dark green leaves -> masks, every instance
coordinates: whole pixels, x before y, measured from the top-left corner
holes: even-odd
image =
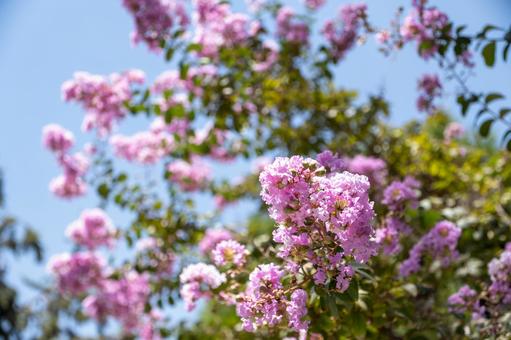
[[[495,63],[496,43],[495,41],[491,41],[483,48],[482,53],[485,63],[488,67],[493,67]]]
[[[485,121],[480,125],[479,132],[481,136],[486,137],[488,136],[492,125],[494,121],[493,119],[489,119]]]

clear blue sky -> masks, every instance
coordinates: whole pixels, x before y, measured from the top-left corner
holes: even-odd
[[[131,19],[121,6],[121,0],[0,0],[0,166],[6,174],[7,205],[10,212],[22,217],[36,228],[41,236],[48,255],[69,250],[70,245],[62,234],[67,225],[78,216],[82,209],[95,205],[96,201],[91,197],[68,202],[56,199],[48,192],[48,181],[60,172],[51,155],[41,147],[41,127],[50,122],[56,122],[74,131],[78,138],[78,146],[87,139],[78,132],[83,114],[76,106],[63,104],[60,99],[60,85],[78,69],[98,73],[108,73],[135,67],[146,71],[150,80],[167,68],[159,56],[147,52],[144,46],[131,48],[128,36],[132,29]],[[395,57],[388,59],[377,53],[374,43],[370,41],[367,45],[353,51],[336,71],[339,84],[348,88],[360,90],[362,94],[375,93],[384,88],[392,105],[393,123],[398,124],[420,115],[415,110],[416,80],[421,73],[436,71],[434,64],[421,62],[410,47]],[[489,22],[504,26],[511,24],[511,2],[507,0],[451,0],[430,2],[441,7],[457,23],[466,23],[474,30]],[[494,70],[488,70],[477,67],[471,83],[474,88],[493,88],[511,96],[511,67],[500,62]],[[373,21],[382,26],[388,23],[399,4],[408,5],[410,0],[368,0],[369,14]],[[37,267],[23,259],[15,269],[11,280],[19,285],[19,274],[36,280],[45,274],[42,267]],[[318,17],[323,19],[332,14],[339,5],[348,1],[329,0],[328,5],[319,12]],[[445,107],[455,109],[452,87],[448,87],[451,95],[444,99]],[[130,124],[129,130],[145,129],[146,125]]]

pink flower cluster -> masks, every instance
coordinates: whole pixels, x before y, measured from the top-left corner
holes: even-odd
[[[65,129],[59,125],[55,124],[49,124],[43,127],[43,145],[49,150],[57,154],[63,154],[67,152],[74,144],[74,136],[71,131]]]
[[[437,108],[434,102],[436,98],[440,97],[442,94],[442,85],[437,75],[431,74],[425,74],[419,79],[418,84],[419,96],[417,100],[417,106],[418,110],[428,113],[433,113]]]
[[[455,293],[451,295],[448,299],[449,311],[457,314],[462,314],[468,311],[472,312],[472,319],[477,319],[481,318],[484,314],[485,310],[484,306],[481,306],[477,292],[469,287],[468,285],[464,285]]]
[[[293,9],[287,6],[284,6],[279,9],[276,19],[277,25],[277,36],[281,39],[293,43],[304,45],[308,44],[309,34],[309,28],[306,23],[302,21],[297,18]]]
[[[59,197],[64,198],[73,198],[85,194],[87,188],[83,178],[88,169],[89,163],[87,158],[81,153],[77,153],[73,155],[69,154],[69,149],[74,145],[74,138],[71,132],[56,124],[49,124],[43,128],[43,142],[44,146],[54,153],[57,159],[58,163],[63,169],[63,174],[51,180],[49,187],[50,191]]]
[[[340,10],[339,17],[325,22],[322,32],[329,43],[331,47],[330,52],[335,61],[342,59],[346,54],[354,45],[359,35],[359,31],[367,15],[366,11],[368,7],[364,4],[350,4],[343,6]]]
[[[232,233],[225,229],[207,229],[204,236],[199,244],[199,249],[201,254],[205,255],[210,253],[217,245],[219,243],[223,241],[233,239]]]
[[[109,141],[112,146],[117,157],[125,160],[142,164],[154,164],[161,160],[164,157],[170,154],[175,148],[175,138],[166,129],[152,128],[150,130],[137,133],[131,136],[117,135],[112,136]]]
[[[259,21],[253,21],[246,15],[242,13],[235,13],[231,11],[231,6],[227,3],[217,0],[194,0],[195,7],[194,19],[196,30],[192,41],[201,45],[201,51],[198,53],[202,56],[215,57],[218,55],[220,48],[227,47],[225,48],[234,47],[243,44],[250,38],[256,35],[261,27]]]
[[[416,41],[419,47],[419,54],[426,59],[434,55],[438,50],[438,46],[436,43],[436,38],[443,33],[449,23],[449,19],[446,14],[434,7],[425,7],[424,3],[415,4],[415,5],[411,12],[405,19],[403,24],[400,29],[401,36],[405,42],[412,41]]]
[[[369,157],[362,155],[358,155],[349,160],[348,171],[358,174],[367,176],[372,186],[377,188],[383,186],[386,180],[387,174],[387,166],[384,160],[377,158],[373,157]]]
[[[465,131],[463,127],[464,126],[457,122],[452,122],[447,125],[447,126],[444,131],[444,141],[449,144],[452,140],[460,138],[464,135]]]
[[[107,246],[112,247],[115,241],[116,231],[110,219],[102,209],[97,208],[83,211],[79,219],[70,224],[66,231],[66,235],[77,244],[85,247],[90,250],[93,250],[100,246]]]
[[[439,222],[424,236],[417,242],[411,250],[408,258],[401,265],[399,269],[401,277],[406,277],[419,271],[421,267],[423,258],[427,255],[435,260],[439,260],[441,265],[445,267],[451,264],[458,257],[458,253],[456,249],[458,240],[461,234],[461,229],[452,223],[444,220]]]
[[[245,246],[234,240],[225,240],[218,243],[212,252],[213,262],[218,266],[222,266],[232,264],[238,267],[242,267],[246,261],[246,257],[248,253]]]
[[[89,316],[99,321],[105,321],[109,315],[120,321],[124,329],[130,331],[134,331],[139,325],[144,314],[145,306],[149,298],[151,292],[147,275],[138,273],[134,271],[127,271],[118,280],[106,279],[102,281],[101,285],[94,294],[84,299],[82,303],[85,313]]]
[[[161,46],[172,37],[172,33],[180,30],[184,30],[189,23],[189,19],[187,15],[185,6],[183,1],[179,0],[123,0],[124,7],[130,12],[134,19],[136,30],[132,35],[132,40],[135,44],[143,40],[151,50],[157,51],[161,50]]]
[[[511,304],[511,244],[506,245],[506,250],[497,258],[493,259],[488,265],[488,273],[491,280],[491,284],[489,288],[490,297],[497,302],[501,302],[505,304]]]
[[[297,331],[308,329],[308,321],[302,320],[307,314],[307,294],[304,290],[298,289],[294,290],[289,301],[287,298],[281,281],[285,273],[280,267],[272,263],[260,265],[250,274],[246,290],[238,299],[236,310],[242,321],[243,326],[246,331],[252,332],[256,331],[259,327],[266,326],[272,327],[281,323],[287,315],[289,327]]]
[[[305,5],[309,8],[313,10],[315,10],[319,8],[325,4],[326,0],[305,0]]]
[[[203,88],[197,84],[206,85],[211,83],[218,77],[218,69],[215,65],[208,64],[196,66],[192,67],[191,66],[186,75],[185,79],[181,79],[181,73],[177,70],[169,70],[164,72],[157,77],[152,87],[152,91],[157,94],[162,94],[170,90],[174,95],[167,100],[167,105],[163,108],[167,108],[171,107],[168,101],[172,100],[175,102],[183,102],[179,96],[182,95],[194,94],[196,96],[201,96],[203,92]],[[161,103],[165,103],[165,100],[161,99]],[[187,104],[187,99],[185,99],[183,103]]]
[[[410,227],[403,222],[398,218],[389,216],[385,220],[383,226],[380,228],[376,229],[375,242],[381,246],[384,254],[387,255],[393,255],[398,253],[401,251],[402,247],[400,243],[400,238],[402,234],[410,234]]]
[[[169,177],[170,181],[177,183],[181,190],[189,192],[203,189],[209,183],[211,176],[211,168],[197,156],[192,156],[189,162],[180,159],[174,161],[167,166],[167,170],[169,173]]]
[[[417,208],[418,204],[418,196],[419,198],[418,190],[420,186],[419,182],[413,178],[409,176],[407,176],[404,181],[394,181],[384,190],[384,194],[383,198],[382,203],[388,206],[390,210],[397,211],[403,211],[407,207],[413,208]]]
[[[277,62],[279,55],[279,49],[278,45],[275,41],[271,40],[266,40],[262,45],[262,50],[260,54],[255,57],[255,62],[251,68],[256,72],[263,72],[267,71]]]
[[[148,237],[141,239],[136,243],[137,257],[137,264],[141,267],[151,272],[155,274],[150,278],[160,279],[168,278],[173,274],[176,256],[173,252],[163,248],[161,240],[151,237]]]
[[[145,77],[143,72],[139,70],[130,70],[120,74],[114,73],[107,77],[99,75],[94,75],[84,72],[78,72],[74,74],[74,78],[65,82],[62,86],[62,93],[63,99],[67,102],[73,101],[81,104],[87,112],[82,125],[83,131],[89,131],[96,127],[101,137],[111,132],[114,123],[124,117],[127,112],[123,104],[132,97],[132,86],[135,84],[143,84]]]
[[[48,268],[55,276],[57,281],[57,285],[61,293],[75,295],[83,293],[92,287],[99,287],[102,283],[105,276],[106,267],[103,258],[91,252],[77,252],[72,254],[66,253],[53,256],[48,263]]]
[[[261,173],[260,178],[262,199],[269,207],[270,216],[279,224],[273,233],[273,240],[280,244],[278,256],[286,260],[290,272],[296,272],[304,261],[312,263],[315,270],[314,277],[317,284],[326,284],[335,280],[337,289],[345,291],[354,272],[348,262],[351,256],[356,262],[365,262],[375,253],[376,245],[372,239],[374,232],[371,223],[374,215],[373,206],[368,197],[369,183],[367,177],[346,172],[327,174],[326,169],[313,159],[305,159],[299,156],[288,158],[278,158]]]
[[[211,290],[217,288],[226,281],[225,275],[220,273],[213,265],[209,265],[202,263],[199,263],[190,265],[184,269],[180,275],[181,288],[180,293],[186,305],[187,310],[192,311],[195,307],[197,302],[200,298],[207,297],[207,298],[211,297]]]

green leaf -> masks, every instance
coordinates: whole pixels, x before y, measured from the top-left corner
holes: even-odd
[[[493,119],[490,119],[485,121],[480,125],[479,132],[481,136],[486,137],[488,136],[492,125],[494,121]]]
[[[365,319],[360,310],[356,309],[351,312],[351,328],[353,332],[354,335],[358,337],[363,337],[366,333],[367,327]]]
[[[485,103],[487,104],[492,103],[490,102],[497,100],[506,98],[501,94],[499,93],[489,93],[485,98]]]
[[[500,118],[504,118],[510,111],[511,113],[511,108],[502,108],[501,110],[500,108],[499,114]]]
[[[106,183],[102,183],[97,189],[97,193],[104,199],[108,198],[110,191],[110,190],[107,184]]]
[[[503,52],[503,60],[506,61],[507,61],[507,58],[508,54],[511,44],[511,43],[509,43],[504,47]]]
[[[496,43],[495,41],[492,41],[486,45],[483,49],[482,51],[482,55],[484,58],[485,64],[489,67],[493,67],[495,63]]]
[[[174,50],[171,46],[166,52],[165,56],[165,60],[168,61],[170,61],[171,60],[173,56],[175,51]]]
[[[354,301],[357,301],[359,297],[359,290],[358,281],[355,279],[353,279],[350,284],[346,292]]]

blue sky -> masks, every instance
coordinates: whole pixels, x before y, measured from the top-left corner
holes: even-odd
[[[94,73],[108,73],[137,67],[146,71],[150,80],[168,68],[159,56],[147,52],[145,46],[131,47],[128,36],[132,29],[131,19],[121,6],[121,0],[108,1],[104,0],[0,0],[0,164],[6,175],[7,210],[21,217],[35,227],[41,236],[48,255],[69,250],[70,245],[62,234],[67,225],[78,216],[82,209],[93,206],[97,203],[92,196],[70,202],[55,199],[48,191],[48,181],[60,172],[51,155],[41,147],[41,129],[47,123],[56,122],[74,131],[79,145],[88,139],[78,132],[83,114],[76,106],[64,104],[60,98],[60,84],[78,70],[85,70]],[[399,124],[409,119],[420,117],[415,108],[416,80],[421,73],[436,71],[434,64],[420,61],[411,47],[394,57],[386,58],[376,52],[375,44],[370,40],[367,45],[354,50],[336,70],[338,82],[346,88],[360,90],[362,95],[379,92],[383,88],[392,105],[393,116],[392,123]],[[511,5],[509,0],[451,0],[431,2],[438,5],[457,23],[466,23],[474,30],[489,22],[504,26],[510,25]],[[508,94],[511,87],[511,67],[500,62],[493,70],[475,67],[475,76],[470,83],[474,89],[491,88]],[[390,21],[396,8],[401,4],[408,5],[409,1],[385,0],[368,0],[369,14],[374,22],[383,26]],[[44,274],[44,269],[22,259],[14,269],[11,281],[19,285],[20,274],[36,280]],[[347,1],[329,0],[327,6],[318,13],[318,19],[324,19],[335,11],[338,5]],[[444,106],[456,113],[453,95],[454,88],[448,86],[448,96],[443,100]],[[127,127],[132,130],[143,129],[147,126],[133,123]]]

